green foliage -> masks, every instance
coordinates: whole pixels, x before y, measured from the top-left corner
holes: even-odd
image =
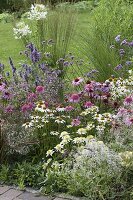
[[[91,200],[98,199],[118,199],[116,198],[124,199],[128,200],[132,194],[132,183],[133,183],[130,177],[132,176],[132,172],[133,172],[130,167],[130,169],[125,169],[125,168],[117,170],[115,168],[112,172],[111,169],[111,162],[110,165],[105,162],[104,164],[104,162],[97,164],[93,160],[93,158],[89,160],[82,163],[83,157],[81,157],[80,160],[80,165],[75,168],[72,164],[76,161],[74,160],[66,160],[63,165],[59,165],[55,167],[53,167],[47,171],[45,184],[43,188],[42,187],[42,192],[46,193],[53,192],[63,192],[68,193],[75,196],[80,196],[80,197],[84,196]],[[126,184],[127,179],[128,180],[128,184]],[[94,164],[95,166],[92,165]]]
[[[30,186],[30,187],[39,188],[41,187],[41,182],[45,181],[44,180],[45,175],[44,171],[42,167],[42,163],[41,162],[37,164],[32,162],[27,162],[25,161],[21,163],[14,163],[14,164],[9,166],[7,165],[1,165],[0,168],[0,183],[10,184],[14,184],[20,188],[21,189],[25,189],[25,187]]]
[[[112,45],[112,41],[114,41],[115,37],[120,34],[121,35],[125,38],[131,38],[133,29],[133,20],[132,22],[133,16],[133,6],[129,4],[123,0],[111,0],[107,1],[105,0],[101,0],[98,7],[94,10],[92,14],[88,32],[84,34],[83,39],[84,43],[83,50],[84,48],[84,53],[91,61],[95,68],[99,71],[99,75],[98,79],[101,80],[105,80],[114,73],[114,67],[118,65],[120,61],[119,57],[118,56],[115,52],[110,49],[110,45]]]
[[[49,52],[53,55],[51,59],[51,64],[54,69],[56,67],[56,63],[59,58],[64,58],[67,53],[70,46],[73,38],[75,34],[76,20],[76,15],[73,9],[70,9],[67,11],[64,9],[57,8],[52,11],[49,11],[49,13],[47,17],[47,19],[35,21],[27,21],[31,27],[32,33],[30,40],[31,41],[35,44],[35,45],[42,53]],[[52,45],[45,45],[41,42],[46,42],[50,40],[51,38],[54,44]]]
[[[78,1],[80,2],[72,3],[67,2],[58,4],[57,5],[56,7],[59,7],[64,9],[64,8],[68,10],[68,9],[72,8],[79,12],[86,12],[84,11],[88,12],[91,11],[94,7],[95,5],[93,1]]]
[[[10,169],[8,165],[1,165],[0,168],[0,183],[3,183],[8,182],[9,176],[9,169]]]
[[[3,22],[8,23],[13,21],[13,15],[10,14],[5,12],[5,13],[0,14],[0,22]]]

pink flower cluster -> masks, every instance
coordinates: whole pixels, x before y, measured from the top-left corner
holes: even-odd
[[[125,125],[129,126],[133,125],[133,109],[132,111],[133,103],[133,96],[129,96],[124,99],[124,103],[123,103],[125,107],[120,107],[118,110],[118,112],[116,116],[116,120],[121,120]]]

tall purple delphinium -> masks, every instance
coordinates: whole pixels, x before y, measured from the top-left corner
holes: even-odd
[[[11,57],[9,57],[9,63],[11,67],[13,76],[15,75],[16,71],[16,67],[14,65]]]
[[[29,48],[30,52],[29,57],[33,63],[35,63],[39,62],[41,58],[41,54],[31,42],[30,44],[26,46],[28,50]]]

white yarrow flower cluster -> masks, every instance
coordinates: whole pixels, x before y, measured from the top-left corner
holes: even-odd
[[[24,23],[24,22],[20,22],[16,24],[16,28],[13,28],[14,33],[15,37],[15,39],[21,39],[23,37],[28,35],[32,33],[32,32],[29,27],[29,26]]]
[[[121,160],[120,156],[108,148],[103,142],[104,141],[97,141],[96,139],[92,138],[92,139],[85,140],[87,141],[83,145],[77,148],[77,153],[75,155],[75,160],[78,162],[74,163],[78,166],[80,166],[82,165],[82,161],[85,159],[90,160],[88,159],[93,159],[95,162],[100,164],[101,162],[105,161],[114,168],[117,168],[117,165]],[[93,166],[93,163],[92,164]]]
[[[30,10],[28,19],[33,20],[38,20],[45,19],[47,15],[47,11],[46,7],[42,4],[34,4],[36,5],[31,5],[31,9]]]

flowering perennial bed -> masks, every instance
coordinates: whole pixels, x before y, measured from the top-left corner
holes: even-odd
[[[26,186],[30,186],[41,189],[41,193],[66,192],[78,196],[85,196],[90,199],[131,199],[133,195],[132,181],[133,169],[133,87],[132,52],[133,41],[123,40],[119,34],[115,39],[114,45],[109,46],[111,49],[120,55],[121,61],[114,69],[114,74],[106,80],[100,82],[97,75],[99,72],[94,69],[81,77],[76,75],[75,79],[66,83],[66,70],[75,66],[77,62],[71,53],[67,54],[64,58],[58,58],[54,67],[53,66],[52,53],[42,51],[37,49],[33,43],[26,44],[26,50],[20,53],[25,61],[18,69],[15,66],[11,57],[9,59],[11,70],[7,71],[4,65],[0,63],[0,111],[1,117],[0,148],[1,164],[6,159],[9,165],[1,165],[0,181],[18,185],[22,189]],[[44,5],[33,5],[28,15],[30,19],[40,20],[45,18],[48,13]],[[21,21],[14,29],[15,36],[20,39],[32,33],[28,26]],[[51,39],[41,43],[51,47],[55,45],[55,41]],[[84,65],[81,59],[80,62],[80,66]]]

